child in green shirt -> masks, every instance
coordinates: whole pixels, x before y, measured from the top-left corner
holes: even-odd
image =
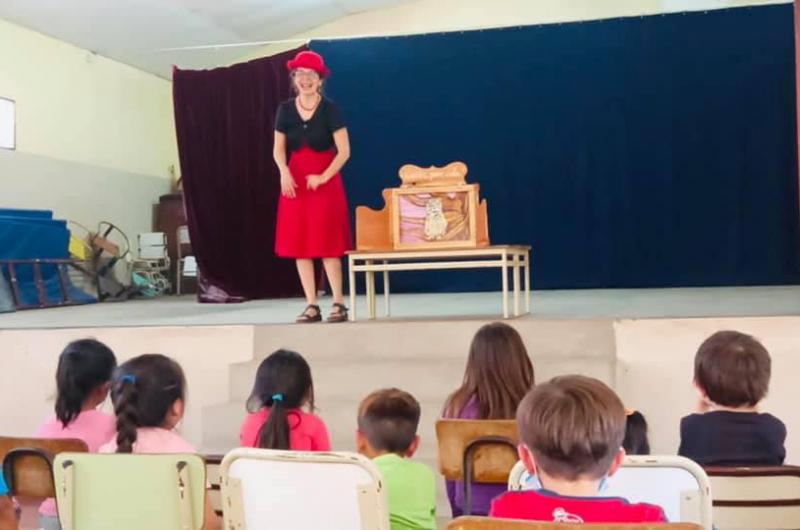
[[[416,433],[420,416],[420,404],[409,393],[393,388],[373,392],[360,403],[358,414],[357,446],[359,453],[372,459],[381,472],[387,493],[392,530],[436,530],[435,511],[436,497],[435,476],[428,467],[409,459],[419,446],[419,437]]]

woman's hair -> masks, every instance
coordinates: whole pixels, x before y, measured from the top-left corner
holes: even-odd
[[[476,399],[480,419],[513,419],[519,403],[534,384],[534,369],[519,333],[507,324],[498,322],[485,325],[479,329],[472,341],[462,386],[448,397],[445,407],[445,416],[453,417],[458,416],[471,399]]]
[[[307,402],[314,408],[314,394],[310,366],[301,355],[293,351],[280,349],[265,358],[258,367],[253,389],[247,401],[248,412],[255,412],[264,407],[270,408],[269,417],[261,429],[258,443],[261,448],[290,450],[290,438],[289,411],[302,407]]]
[[[116,364],[115,354],[104,344],[94,339],[81,339],[69,343],[60,354],[56,375],[57,398],[55,404],[55,412],[57,418],[65,428],[78,417],[87,398],[100,386],[110,381]]]
[[[648,426],[645,417],[638,411],[633,411],[627,414],[625,436],[623,442],[623,447],[628,455],[650,455],[650,449],[648,435]]]
[[[146,354],[134,358],[120,365],[115,374],[111,392],[117,421],[117,453],[131,453],[137,438],[137,427],[162,427],[171,408],[177,400],[185,400],[185,377],[182,369],[177,362],[162,354]]]

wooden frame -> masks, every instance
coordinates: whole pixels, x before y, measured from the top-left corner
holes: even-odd
[[[366,285],[367,313],[370,319],[376,318],[376,301],[375,272],[383,273],[385,312],[386,317],[390,316],[390,288],[389,273],[396,271],[427,270],[447,270],[489,268],[499,268],[501,274],[503,318],[509,318],[509,274],[511,272],[514,316],[522,315],[520,303],[524,298],[525,313],[530,313],[530,247],[521,245],[499,245],[473,248],[399,251],[388,250],[362,251],[351,251],[347,253],[348,257],[350,301],[350,321],[356,321],[356,273],[364,273]],[[521,286],[524,279],[524,292]]]
[[[17,133],[16,121],[17,117],[16,112],[16,101],[10,98],[0,96],[0,103],[5,104],[9,104],[10,108],[11,122],[10,139],[10,144],[6,145],[4,143],[0,143],[0,148],[10,150],[16,150],[16,131]],[[0,138],[2,138],[2,134],[0,134]]]
[[[473,248],[477,246],[477,222],[478,186],[474,184],[467,184],[463,185],[426,187],[396,188],[392,190],[392,216],[391,223],[392,227],[393,247],[398,250],[414,250],[464,248]],[[443,239],[414,242],[403,242],[403,208],[401,204],[405,196],[415,196],[421,198],[428,196],[428,201],[450,194],[466,194],[467,237],[454,240]],[[445,232],[443,237],[447,237],[447,223],[440,229]],[[424,222],[424,229],[427,230],[429,218],[425,217]],[[440,210],[440,218],[444,221],[444,211]],[[438,208],[443,208],[440,200]]]

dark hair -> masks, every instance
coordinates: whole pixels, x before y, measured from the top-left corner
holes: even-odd
[[[648,426],[645,418],[641,412],[637,411],[633,411],[627,414],[626,422],[625,434],[622,445],[628,455],[650,455],[650,450],[648,435]]]
[[[145,354],[129,360],[118,367],[114,377],[111,394],[117,421],[117,453],[131,453],[137,438],[137,428],[146,427],[159,427],[163,425],[171,408],[176,401],[185,399],[185,379],[183,371],[179,364],[165,355],[157,354]]]
[[[476,398],[480,419],[513,419],[519,403],[534,384],[534,369],[520,335],[513,327],[501,322],[486,324],[478,330],[471,343],[466,369],[461,387],[448,397],[445,407],[445,416],[452,417],[458,416],[470,399]]]
[[[255,412],[264,407],[270,408],[269,417],[261,429],[258,442],[260,448],[290,450],[290,435],[289,415],[293,409],[301,408],[307,401],[314,409],[314,394],[310,366],[300,354],[293,351],[280,349],[265,358],[258,367],[253,389],[247,403],[248,412]]]
[[[358,412],[358,429],[364,435],[375,450],[404,455],[415,440],[421,412],[420,406],[417,400],[409,393],[395,388],[391,388],[376,391],[367,396],[360,404]]]
[[[769,353],[763,345],[752,336],[735,331],[719,331],[706,339],[699,348],[695,357],[694,374],[695,382],[706,394],[711,401],[719,405],[731,407],[754,406],[766,396],[771,374],[771,361]]]
[[[622,403],[613,390],[599,380],[583,376],[571,375],[554,378],[546,383],[535,386],[521,402],[517,412],[517,420],[522,441],[532,452],[538,467],[553,477],[574,480],[586,475],[596,480],[607,473],[622,444],[625,434],[626,414]]]
[[[100,386],[110,381],[116,364],[116,359],[112,350],[102,343],[94,339],[81,339],[69,343],[60,354],[56,375],[57,398],[55,404],[55,415],[65,428],[77,418],[81,411],[84,403],[94,390]]]

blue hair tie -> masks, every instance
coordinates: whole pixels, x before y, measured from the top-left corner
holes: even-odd
[[[120,375],[119,381],[122,382],[127,382],[131,384],[135,384],[136,382],[136,376],[132,374],[125,374],[121,376]]]
[[[283,402],[284,400],[284,395],[281,393],[276,393],[271,396],[272,401],[275,402]]]

